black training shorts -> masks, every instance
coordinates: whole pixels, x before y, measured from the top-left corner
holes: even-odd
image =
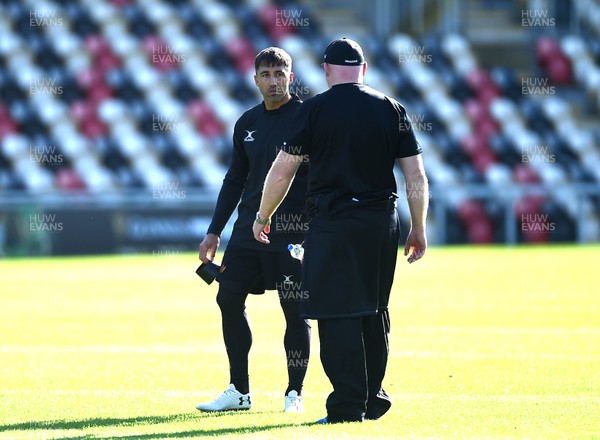
[[[295,290],[300,289],[301,275],[301,264],[299,260],[295,259],[287,252],[271,252],[228,245],[221,266],[221,272],[217,278],[221,286],[242,293],[262,294],[267,290]]]

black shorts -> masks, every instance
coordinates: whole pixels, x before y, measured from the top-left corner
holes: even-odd
[[[299,260],[295,259],[287,252],[271,252],[229,245],[226,249],[221,266],[222,271],[217,278],[222,287],[244,293],[261,294],[268,290],[299,290],[301,279],[301,264]]]

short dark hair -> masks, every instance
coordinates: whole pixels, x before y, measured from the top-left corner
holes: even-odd
[[[282,49],[277,47],[269,47],[264,49],[257,54],[255,58],[255,72],[257,72],[261,66],[269,67],[278,66],[282,66],[291,70],[292,60],[289,54]]]

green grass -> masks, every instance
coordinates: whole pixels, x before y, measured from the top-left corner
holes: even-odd
[[[282,414],[283,395],[287,380],[282,342],[284,323],[275,292],[249,297],[248,308],[255,336],[250,361],[253,409],[242,413],[206,414],[194,410],[196,403],[213,398],[228,385],[228,369],[220,331],[220,315],[215,301],[216,283],[209,287],[193,274],[198,261],[193,253],[170,256],[131,256],[6,260],[0,261],[0,439],[156,439],[169,438],[366,439],[389,438],[600,439],[600,247],[496,247],[432,248],[419,263],[409,265],[400,258],[391,306],[392,326],[391,353],[385,387],[395,404],[381,421],[316,427],[312,422],[325,415],[324,400],[331,389],[319,363],[316,324],[313,333],[313,351],[305,386],[305,414]]]

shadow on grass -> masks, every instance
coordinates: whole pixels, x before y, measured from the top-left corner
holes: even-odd
[[[73,429],[82,430],[94,428],[111,427],[119,428],[140,425],[148,426],[176,422],[191,422],[202,419],[216,419],[240,415],[240,412],[225,412],[221,413],[189,413],[159,416],[145,416],[125,418],[96,418],[72,420],[57,420],[25,422],[16,424],[0,426],[0,432],[9,431],[54,430],[69,430]],[[218,436],[242,432],[247,434],[251,434],[274,429],[304,426],[314,423],[280,423],[260,426],[242,426],[218,428],[218,427],[175,432],[169,432],[127,435],[121,436],[115,435],[110,437],[117,439],[135,439],[146,440],[167,438],[178,438],[202,436]],[[99,437],[93,434],[87,434],[71,437],[60,437],[64,440],[92,440],[98,438],[104,438],[101,432]],[[246,414],[250,416],[262,413],[254,411]]]
[[[111,439],[128,440],[146,440],[172,438],[184,438],[210,436],[220,436],[232,434],[256,434],[265,431],[269,431],[280,428],[288,428],[309,425],[309,423],[301,424],[290,424],[278,424],[249,427],[245,427],[229,428],[200,429],[194,430],[145,434],[136,434],[120,436],[116,435],[111,435]],[[107,437],[103,436],[98,437],[90,434],[81,436],[71,437],[61,437],[61,440],[93,440]]]

